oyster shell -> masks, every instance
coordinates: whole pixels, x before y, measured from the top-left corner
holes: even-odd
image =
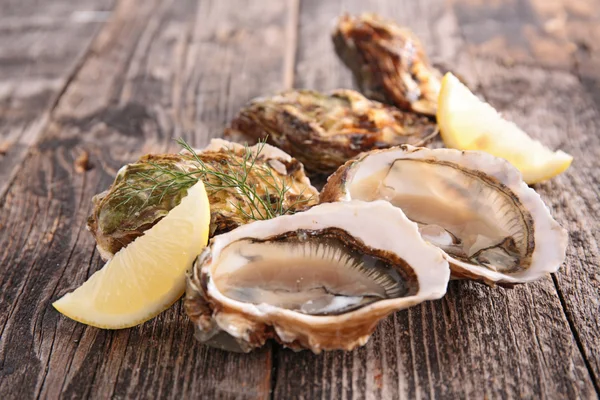
[[[178,154],[145,155],[135,163],[127,165],[120,169],[111,187],[93,198],[93,211],[88,220],[88,228],[96,239],[98,249],[103,259],[110,259],[112,255],[141,235],[155,224],[177,205],[192,183],[178,185],[176,190],[170,190],[159,196],[151,195],[153,185],[170,176],[164,171],[178,171],[191,172],[198,169],[199,165],[190,153],[184,152]],[[275,200],[272,187],[266,187],[278,180],[284,183],[288,190],[283,193],[282,205],[291,211],[298,211],[318,203],[318,192],[310,183],[304,172],[302,164],[284,152],[269,145],[261,144],[248,149],[255,154],[260,149],[260,153],[249,173],[247,183],[255,187],[257,195],[264,196],[268,189],[271,201]],[[212,190],[210,184],[218,184],[213,176],[204,176],[211,208],[210,236],[228,231],[251,220],[249,216],[240,211],[239,206],[244,204],[242,196],[235,187]],[[208,169],[221,169],[224,165],[231,169],[228,173],[241,173],[241,161],[246,150],[244,146],[219,139],[213,139],[207,148],[197,151],[198,156]],[[135,187],[136,193],[124,200],[123,189]],[[262,174],[263,178],[259,178],[258,174]]]
[[[425,242],[418,233],[417,225],[409,221],[400,210],[383,201],[369,203],[355,201],[320,205],[300,213],[252,223],[213,238],[188,275],[185,308],[196,328],[196,337],[206,344],[229,350],[246,352],[263,345],[267,339],[273,338],[287,347],[314,351],[341,349],[349,350],[366,342],[380,320],[389,314],[427,300],[438,299],[445,294],[450,273],[448,265],[439,249]]]
[[[273,96],[254,99],[247,106],[243,108],[231,124],[233,131],[249,136],[257,140],[267,137],[268,142],[282,149],[301,161],[310,172],[330,174],[349,159],[365,151],[402,144],[422,145],[437,133],[437,127],[428,118],[394,108],[366,98],[359,93],[351,90],[337,90],[326,93],[308,90],[293,90]]]
[[[370,98],[394,105],[403,110],[410,110],[435,117],[437,106],[437,99],[441,84],[441,73],[431,65],[421,43],[413,32],[394,23],[383,19],[375,14],[363,14],[356,17],[344,15],[340,18],[332,36],[336,50],[341,59],[352,71],[363,93]]]
[[[506,161],[482,152],[463,152],[451,149],[431,149],[400,146],[395,148],[367,153],[347,163],[330,177],[321,194],[321,202],[360,200],[369,201],[383,199],[402,209],[409,219],[418,223],[422,236],[445,252],[455,278],[468,278],[492,284],[499,283],[509,286],[534,280],[557,270],[564,260],[569,235],[552,217],[538,194],[524,183],[519,172]]]

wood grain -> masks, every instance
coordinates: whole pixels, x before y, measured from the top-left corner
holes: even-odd
[[[111,0],[88,0],[79,2],[76,7],[66,7],[62,2],[43,2],[37,5],[30,1],[16,2],[3,5],[0,15],[0,195],[5,191],[28,150],[46,126],[53,105],[75,72],[95,34],[102,23],[110,14]]]
[[[180,303],[153,320],[133,329],[112,332],[86,327],[61,316],[51,306],[51,302],[76,287],[102,266],[85,226],[92,195],[108,187],[120,165],[132,161],[144,153],[173,149],[172,138],[183,134],[197,146],[205,144],[211,136],[219,135],[226,121],[248,98],[282,88],[284,79],[285,31],[293,2],[239,3],[239,9],[223,2],[145,2],[121,1],[94,41],[79,68],[58,100],[49,122],[2,200],[0,214],[0,262],[3,267],[0,282],[0,313],[0,398],[98,398],[173,397],[268,398],[271,387],[271,347],[246,355],[231,354],[203,347],[193,339],[193,330]],[[89,152],[91,170],[78,174],[74,162],[84,152]],[[257,54],[259,46],[268,51]]]
[[[593,1],[481,0],[374,1],[345,0],[231,1],[118,1],[108,20],[110,3],[88,0],[74,10],[70,2],[3,4],[0,23],[0,136],[14,142],[0,161],[0,398],[342,398],[597,398],[600,366],[599,339],[600,187],[596,173],[600,165],[600,105],[597,16]],[[459,73],[492,104],[550,146],[564,149],[576,157],[568,173],[536,187],[559,222],[569,229],[571,241],[566,264],[555,276],[515,289],[490,288],[467,282],[451,282],[446,298],[394,314],[384,321],[366,346],[353,352],[295,353],[273,344],[245,356],[203,347],[194,340],[192,328],[180,304],[137,328],[112,332],[86,327],[64,318],[51,307],[51,302],[79,285],[102,265],[85,226],[92,195],[107,188],[119,167],[146,152],[176,151],[172,138],[182,136],[200,147],[212,137],[219,136],[228,121],[247,100],[291,86],[324,89],[353,86],[351,75],[334,54],[329,35],[340,12],[376,11],[411,27],[422,38],[434,62]],[[75,160],[89,153],[89,170],[79,171]]]
[[[600,341],[600,319],[596,316],[600,306],[598,295],[600,291],[599,215],[600,183],[595,173],[600,167],[600,137],[599,110],[595,105],[593,99],[582,86],[578,77],[572,74],[527,66],[515,66],[511,68],[483,61],[477,65],[480,71],[484,70],[482,88],[489,100],[520,125],[528,128],[528,132],[553,148],[560,148],[576,157],[572,167],[564,174],[547,183],[536,185],[538,191],[557,219],[570,233],[570,245],[567,251],[567,261],[563,268],[553,276],[558,294],[575,339],[589,368],[597,388],[600,376],[600,352],[597,345]],[[504,93],[498,90],[503,87]]]
[[[523,64],[553,69],[572,70],[587,57],[598,60],[598,44],[596,39],[600,33],[597,26],[600,19],[600,10],[596,1],[584,0],[562,1],[528,0],[502,0],[487,2],[475,0],[451,0],[452,5],[469,48],[477,53],[479,57],[493,60],[504,66]]]
[[[600,31],[597,27],[600,16],[600,10],[590,1],[556,2],[552,4],[538,0],[518,3],[529,23],[518,26],[517,32],[538,32],[521,36],[522,41],[505,42],[506,48],[496,53],[504,58],[516,53],[528,56],[523,58],[514,56],[512,61],[491,57],[486,46],[494,35],[508,38],[510,26],[501,23],[510,18],[515,9],[513,1],[503,0],[493,5],[485,4],[474,6],[468,3],[458,2],[454,6],[462,33],[467,40],[471,52],[478,61],[476,74],[482,78],[481,89],[487,99],[504,113],[527,129],[530,134],[553,148],[560,148],[575,156],[573,167],[565,174],[536,187],[561,224],[569,230],[571,238],[566,267],[553,276],[556,287],[575,339],[589,368],[597,391],[600,383],[600,318],[594,317],[600,309],[600,281],[599,230],[598,217],[600,213],[600,184],[594,172],[600,167],[600,128],[598,121],[600,107],[600,65],[598,42]],[[488,15],[487,31],[478,18],[469,23],[467,14]],[[469,33],[469,29],[479,32],[477,41]],[[488,31],[490,26],[495,26],[494,33]]]
[[[540,282],[512,289],[490,288],[467,282],[452,282],[444,299],[397,313],[382,324],[366,347],[351,353],[297,354],[284,350],[279,352],[276,397],[327,398],[469,398],[534,398],[593,398],[596,394],[594,370],[590,371],[590,359],[598,361],[598,356],[585,351],[578,344],[578,331],[572,331],[565,293],[557,289],[551,277]],[[582,105],[568,104],[566,91],[570,90],[579,102],[586,102],[587,96],[575,77],[567,73],[553,73],[525,67],[519,71],[508,71],[496,61],[478,53],[463,39],[466,35],[459,29],[456,10],[434,1],[385,3],[344,1],[332,2],[304,1],[301,8],[296,86],[323,89],[347,87],[352,84],[350,75],[335,57],[328,36],[333,18],[341,12],[376,11],[412,28],[425,43],[434,62],[440,63],[465,76],[472,87],[479,87],[485,95],[493,91],[491,102],[525,126],[539,126],[532,135],[546,133],[545,141],[551,146],[571,151],[562,128],[582,123],[575,119],[556,123],[566,112],[575,113]],[[586,277],[573,276],[573,257],[570,249],[568,262],[554,279],[560,281],[570,276],[586,289],[578,297],[579,315],[588,316],[587,325],[580,327],[594,344],[598,320],[590,317],[597,312],[597,285],[588,285]],[[555,193],[569,193],[568,184],[559,184],[571,175],[588,176],[586,171],[573,171],[539,188],[561,224],[579,232],[585,220],[569,221],[564,214],[573,211],[569,203],[553,201]],[[585,196],[574,192],[570,198],[589,198],[589,204],[597,210],[598,191],[588,188]],[[587,130],[579,130],[582,141],[595,143],[598,137]],[[592,243],[591,257],[598,257],[593,236],[583,236],[585,244]],[[304,371],[314,371],[300,380],[293,380]],[[593,164],[598,157],[590,154],[583,157]],[[482,14],[472,18],[479,22],[486,16]],[[588,307],[580,304],[586,295]],[[560,94],[551,94],[554,86]],[[511,100],[498,101],[502,96]],[[592,274],[597,274],[597,262]]]

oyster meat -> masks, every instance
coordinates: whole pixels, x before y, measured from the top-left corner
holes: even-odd
[[[178,181],[176,185],[162,185],[169,190],[156,189],[157,182],[163,182],[167,179],[172,179],[170,172],[190,173],[199,170],[200,164],[190,152],[176,154],[145,155],[135,163],[127,165],[120,169],[111,188],[93,197],[93,211],[88,220],[88,228],[95,238],[102,258],[106,260],[154,225],[179,203],[194,180]],[[247,151],[254,154],[252,166],[248,165],[247,185],[254,188],[258,196],[281,205],[282,209],[294,212],[310,207],[318,202],[318,193],[304,173],[303,165],[284,152],[267,144],[260,144],[249,148],[219,139],[213,139],[208,147],[197,151],[197,155],[206,169],[224,172],[230,176],[241,176],[244,167],[242,162]],[[211,210],[210,236],[226,232],[251,220],[252,211],[247,209],[245,198],[235,187],[223,187],[214,174],[201,175],[207,188]],[[273,186],[286,189],[275,194]]]
[[[317,353],[322,350],[349,349],[365,344],[379,321],[389,314],[427,300],[438,299],[445,294],[450,272],[442,252],[422,239],[415,224],[407,219],[401,210],[384,201],[372,202],[353,201],[319,205],[300,213],[252,223],[213,238],[188,275],[185,308],[196,328],[196,337],[206,344],[233,351],[249,351],[264,344],[266,340],[272,338],[292,349],[309,349]]]
[[[256,140],[266,138],[268,142],[282,149],[302,162],[309,172],[328,174],[333,172],[343,163],[362,152],[402,144],[422,145],[437,134],[437,126],[427,118],[410,112],[405,112],[378,102],[369,100],[357,92],[350,90],[337,90],[327,93],[308,90],[293,90],[269,97],[257,98],[244,107],[233,121],[229,133],[234,132],[249,136]]]
[[[438,96],[441,84],[441,73],[431,65],[420,41],[409,29],[401,27],[393,22],[387,21],[374,14],[363,14],[357,17],[344,15],[340,18],[332,36],[336,50],[341,59],[352,71],[363,93],[370,98],[394,105],[403,110],[410,110],[432,116],[436,114]]]
[[[520,173],[507,161],[482,152],[466,152],[450,149],[426,149],[406,145],[395,148],[367,153],[341,167],[330,177],[321,194],[321,202],[357,200],[371,201],[383,199],[402,209],[409,219],[417,223],[423,238],[445,251],[454,278],[468,278],[492,284],[499,283],[507,286],[534,280],[557,270],[564,260],[568,238],[567,232],[558,225],[537,193],[523,182]]]

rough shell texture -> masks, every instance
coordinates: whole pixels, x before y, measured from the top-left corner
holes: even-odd
[[[424,114],[435,116],[437,108],[437,99],[441,83],[441,73],[431,65],[418,38],[409,30],[373,14],[364,14],[357,17],[346,15],[341,17],[333,34],[333,39],[337,53],[344,62],[353,72],[363,93],[370,98],[394,105],[404,110],[410,110]]]
[[[88,228],[96,239],[98,250],[104,259],[110,259],[112,255],[141,235],[155,224],[177,205],[185,194],[188,186],[182,185],[176,190],[170,190],[163,196],[147,196],[155,182],[169,177],[164,171],[182,171],[191,172],[198,169],[198,164],[189,153],[177,154],[145,155],[136,162],[123,167],[118,173],[111,187],[93,198],[93,211],[88,220]],[[289,189],[284,195],[284,205],[294,211],[301,210],[318,203],[318,192],[311,185],[304,172],[302,164],[284,152],[269,145],[264,145],[248,178],[248,184],[255,185],[258,195],[264,195],[267,181],[258,178],[258,173],[270,172],[269,182],[276,180],[283,182]],[[248,222],[249,218],[238,210],[235,205],[243,204],[243,198],[234,188],[217,190],[211,190],[207,183],[207,188],[211,209],[211,221],[210,232],[211,236],[228,231]],[[240,169],[239,163],[247,149],[243,146],[214,138],[210,145],[197,153],[207,168],[212,169],[228,166],[236,170]],[[135,196],[124,196],[124,190],[136,188]],[[214,177],[204,177],[205,181],[215,183]],[[248,151],[256,152],[259,147],[253,146]]]
[[[366,153],[340,167],[329,179],[321,194],[321,202],[385,199],[402,208],[408,217],[419,223],[423,236],[443,249],[450,264],[454,278],[466,278],[484,282],[491,285],[498,284],[509,286],[538,279],[549,273],[556,272],[564,260],[569,235],[553,218],[538,194],[524,183],[519,172],[505,160],[480,152],[465,152],[449,149],[431,149],[400,146],[396,148]],[[456,251],[455,240],[478,250],[463,255]],[[444,233],[451,243],[436,242],[441,236],[429,235],[432,230]],[[465,236],[461,238],[458,233],[452,229],[460,230]],[[463,233],[471,229],[470,239]],[[418,162],[406,163],[407,159]],[[447,224],[443,229],[437,226]],[[498,242],[490,244],[490,239]],[[457,224],[459,217],[464,219]]]
[[[319,205],[305,212],[252,223],[213,238],[188,275],[185,308],[196,328],[196,337],[204,343],[229,350],[246,352],[263,345],[265,341],[272,338],[288,347],[296,349],[309,349],[317,353],[323,350],[345,349],[349,350],[366,342],[380,320],[390,313],[427,300],[438,299],[445,294],[450,272],[442,252],[421,239],[416,224],[409,221],[400,210],[383,201],[369,203],[355,201]],[[332,315],[312,315],[262,302],[253,303],[236,300],[224,295],[218,286],[218,275],[235,275],[231,260],[239,260],[244,255],[227,253],[231,246],[243,240],[257,241],[272,240],[277,241],[278,235],[305,237],[306,233],[312,233],[319,240],[321,234],[331,227],[351,235],[354,245],[360,246],[360,254],[377,253],[391,271],[398,271],[413,288],[401,296],[381,299],[350,311]],[[302,259],[288,256],[276,263],[278,275],[289,273]],[[306,266],[304,278],[309,279],[317,272]],[[273,252],[265,252],[258,262],[273,256]],[[255,257],[251,257],[246,264],[254,267]],[[319,254],[333,254],[328,249]],[[302,282],[302,277],[293,282]],[[265,278],[265,284],[272,280]]]
[[[328,93],[306,90],[285,92],[271,97],[257,98],[244,107],[232,122],[230,132],[239,132],[256,140],[267,137],[268,142],[284,150],[302,162],[309,172],[332,174],[342,163],[362,152],[402,144],[422,145],[437,133],[437,126],[427,118],[410,112],[405,112],[378,102],[369,100],[357,92],[350,90],[336,90]]]

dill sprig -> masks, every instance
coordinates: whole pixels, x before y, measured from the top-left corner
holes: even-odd
[[[225,158],[222,162],[207,164],[182,137],[177,142],[189,155],[191,163],[180,165],[175,162],[171,164],[163,164],[156,162],[148,162],[151,170],[138,172],[135,176],[140,178],[135,183],[128,180],[114,194],[123,200],[117,206],[128,204],[135,199],[145,199],[135,212],[150,204],[161,203],[165,197],[179,194],[202,179],[210,197],[222,190],[235,193],[235,200],[229,200],[229,204],[248,220],[261,220],[270,219],[280,215],[291,214],[301,205],[311,201],[313,196],[304,197],[305,188],[297,195],[289,195],[291,188],[283,177],[276,176],[271,168],[266,165],[257,163],[266,143],[266,139],[261,141],[252,149],[245,145],[241,156],[232,149],[228,149],[224,152]]]

